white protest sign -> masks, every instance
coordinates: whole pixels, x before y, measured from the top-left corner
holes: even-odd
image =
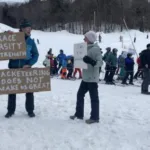
[[[74,44],[74,67],[77,68],[87,69],[87,64],[83,62],[83,57],[87,55],[87,43],[77,43],[79,44]]]

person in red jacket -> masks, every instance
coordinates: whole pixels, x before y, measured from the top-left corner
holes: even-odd
[[[77,77],[75,77],[77,72],[79,73],[79,79],[82,79],[82,73],[80,68],[75,68],[75,70],[73,74],[74,79],[75,78]]]
[[[143,75],[141,63],[140,57],[141,53],[139,53],[139,57],[137,59],[138,69],[135,75],[134,74],[134,79],[136,79],[141,76],[142,76],[143,79],[143,76],[141,75]]]

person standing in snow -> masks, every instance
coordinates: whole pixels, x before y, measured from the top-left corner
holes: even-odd
[[[118,58],[118,68],[117,72],[118,76],[117,80],[123,80],[123,79],[125,75],[125,57],[123,55],[124,52],[122,52],[120,56]]]
[[[40,44],[39,39],[37,39],[37,43]]]
[[[27,54],[26,59],[9,60],[8,68],[9,67],[11,69],[22,68],[26,69],[30,68],[37,62],[39,55],[35,42],[30,38],[32,28],[31,27],[31,23],[27,20],[23,20],[20,25],[20,31],[25,33],[26,49]],[[28,112],[28,116],[31,117],[35,117],[34,110],[34,97],[33,93],[26,93],[26,104],[25,102],[26,111]],[[8,97],[8,108],[7,106],[8,111],[6,115],[4,116],[7,118],[11,117],[15,112],[16,106],[16,94],[9,94]]]
[[[62,61],[62,68],[61,75],[61,79],[66,79],[67,77],[67,57],[65,57]]]
[[[135,65],[134,60],[132,57],[132,55],[133,54],[129,53],[128,52],[127,57],[125,60],[125,66],[126,74],[122,82],[122,84],[127,84],[127,80],[130,75],[130,77],[129,84],[133,85],[133,81],[134,69],[134,63]]]
[[[80,68],[75,68],[73,75],[73,78],[76,78],[76,74],[78,71],[79,75],[79,79],[82,79],[82,72]]]
[[[49,55],[53,55],[52,50],[52,49],[51,47],[47,53]]]
[[[115,74],[115,72],[117,68],[117,51],[119,51],[115,48],[111,51],[113,52],[110,52],[106,60],[106,63],[108,67],[109,65],[108,69],[109,67],[109,72],[107,77],[106,80],[106,84],[116,84],[113,82],[113,78]]]
[[[140,59],[141,53],[139,53],[139,57],[137,59],[138,69],[135,75],[134,74],[134,79],[136,79],[141,76],[143,79],[143,73],[141,65],[141,60]]]
[[[106,50],[106,52],[103,57],[103,60],[106,64],[105,71],[106,69],[104,80],[106,81],[108,79],[108,75],[110,70],[110,67],[106,62],[108,56],[111,52],[111,48],[109,47],[107,47]]]
[[[53,72],[54,70],[54,75],[57,75],[58,71],[57,66],[58,65],[57,61],[57,57],[55,56],[53,56],[54,62],[54,68]]]
[[[148,92],[148,87],[150,83],[150,44],[147,44],[147,49],[142,51],[140,57],[141,62],[141,66],[143,70],[143,82],[141,88],[141,93],[144,94],[150,94],[150,92]]]
[[[73,70],[74,66],[74,60],[73,56],[68,56],[67,59],[67,71],[68,69],[67,79],[71,79],[72,77]]]
[[[103,42],[102,41],[102,37],[100,33],[99,35],[99,43]]]
[[[88,69],[83,69],[82,80],[77,95],[76,111],[74,115],[69,118],[73,120],[76,118],[79,119],[83,119],[84,115],[84,97],[87,92],[91,93],[90,94],[91,102],[91,114],[90,119],[86,120],[86,123],[89,124],[95,123],[99,122],[99,100],[98,91],[99,73],[99,67],[101,67],[103,63],[102,57],[99,46],[98,47],[97,43],[95,44],[97,37],[95,32],[93,31],[89,31],[83,36],[85,36],[84,40],[88,45],[87,52],[87,56],[84,57],[83,60],[88,66]]]
[[[100,74],[102,70],[102,67],[99,67],[99,77],[100,77]],[[103,52],[101,48],[100,49],[101,54],[102,56]],[[99,82],[100,81],[102,80],[99,78]]]
[[[66,57],[66,56],[63,51],[64,50],[60,50],[60,54],[57,56],[57,60],[59,64],[58,65],[58,73],[59,71],[62,66],[63,61]]]
[[[50,68],[50,59],[48,53],[45,57],[44,62],[43,60],[43,65],[48,68]]]
[[[54,57],[52,53],[49,57],[50,63],[50,71],[51,77],[55,75],[55,66]]]

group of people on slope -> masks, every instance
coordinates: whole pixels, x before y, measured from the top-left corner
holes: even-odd
[[[67,56],[65,55],[63,50],[61,48],[60,53],[56,58],[52,53],[52,49],[50,47],[50,49],[47,53],[45,60],[44,59],[43,64],[45,67],[49,67],[50,69],[51,76],[54,76],[59,74],[60,71],[61,79],[69,79],[76,78],[76,74],[79,73],[79,79],[82,79],[82,72],[80,68],[75,68],[74,70],[74,57],[71,55]]]
[[[128,53],[126,57],[125,55],[124,57],[123,52],[118,58],[117,55],[118,50],[116,48],[112,49],[112,52],[110,47],[108,47],[107,49],[106,47],[106,52],[103,57],[103,59],[106,64],[105,70],[106,70],[104,79],[106,82],[106,84],[115,84],[114,81],[114,75],[117,74],[118,74],[118,78],[116,79],[121,80],[122,80],[122,84],[127,84],[127,80],[129,77],[130,75],[130,79],[129,84],[133,84],[134,65],[135,63],[134,64],[134,59],[132,58],[132,54],[130,53]]]
[[[89,92],[91,100],[91,109],[90,118],[86,120],[86,124],[98,123],[100,119],[99,112],[99,104],[98,87],[100,68],[101,68],[103,64],[103,60],[105,61],[108,66],[107,66],[109,71],[110,69],[110,63],[111,65],[111,70],[113,70],[113,74],[114,74],[116,67],[116,66],[115,62],[111,62],[111,60],[117,60],[116,57],[117,50],[113,49],[111,54],[106,57],[102,57],[102,53],[100,50],[100,48],[96,42],[97,38],[96,34],[94,31],[90,31],[84,34],[84,41],[86,42],[88,46],[87,51],[87,55],[83,57],[83,61],[88,65],[88,68],[82,70],[82,80],[79,89],[77,93],[77,100],[76,107],[74,115],[70,116],[70,119],[74,120],[75,118],[82,119],[84,118],[84,98],[86,93]],[[30,21],[24,20],[22,21],[20,25],[20,32],[24,32],[25,34],[26,47],[27,55],[26,59],[12,60],[9,61],[9,68],[22,68],[27,69],[32,67],[38,60],[39,55],[35,42],[31,38],[31,30],[32,30]],[[142,86],[142,92],[144,93],[148,93],[148,86],[150,79],[150,44],[147,45],[147,50],[142,51],[140,57],[141,61],[141,65],[144,71],[144,80]],[[25,104],[29,117],[35,117],[34,108],[34,97],[33,93],[26,93],[26,102]],[[4,116],[7,118],[11,117],[15,112],[16,106],[16,94],[9,94],[8,97],[8,111],[6,115]],[[131,64],[133,63],[131,56],[132,55],[128,55],[125,62]],[[106,81],[109,82],[112,80],[112,74],[110,74],[106,77]],[[59,60],[59,66],[61,66],[63,62]],[[61,53],[62,55],[62,50]],[[62,57],[57,57],[60,58]]]

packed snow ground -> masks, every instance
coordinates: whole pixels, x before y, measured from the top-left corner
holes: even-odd
[[[99,84],[100,112],[100,124],[87,125],[82,121],[77,120],[73,121],[68,119],[70,115],[74,114],[76,101],[76,94],[81,80],[71,81],[64,81],[60,79],[51,79],[52,91],[48,92],[35,93],[35,109],[36,117],[32,119],[27,116],[24,106],[25,100],[24,94],[17,94],[17,107],[15,115],[9,119],[5,119],[4,116],[7,111],[7,95],[2,95],[0,103],[0,150],[78,150],[150,150],[150,100],[149,96],[140,95],[140,87],[126,87],[112,86],[101,84]],[[59,53],[59,49],[64,49],[66,54],[73,54],[73,44],[75,43],[82,42],[84,36],[80,35],[74,35],[65,31],[53,33],[46,33],[39,31],[33,31],[32,36],[36,42],[37,37],[40,41],[40,45],[38,45],[40,55],[38,63],[34,66],[42,67],[42,63],[49,48],[53,48],[53,53],[57,55]],[[103,50],[108,46],[117,47],[121,53],[121,44],[119,41],[120,32],[116,33],[106,34],[101,35],[103,37],[101,46]],[[135,32],[137,36],[137,40],[136,47],[138,52],[146,47],[144,46],[150,41],[146,39],[146,33],[142,33],[135,31],[131,31],[131,35],[134,36]],[[90,99],[88,93],[85,98],[85,119],[89,118],[90,114]],[[126,41],[125,46],[130,46],[130,40],[128,35],[125,31],[123,34]],[[0,65],[1,69],[7,68],[8,61],[2,61]],[[10,28],[0,24],[0,31],[8,30]]]

